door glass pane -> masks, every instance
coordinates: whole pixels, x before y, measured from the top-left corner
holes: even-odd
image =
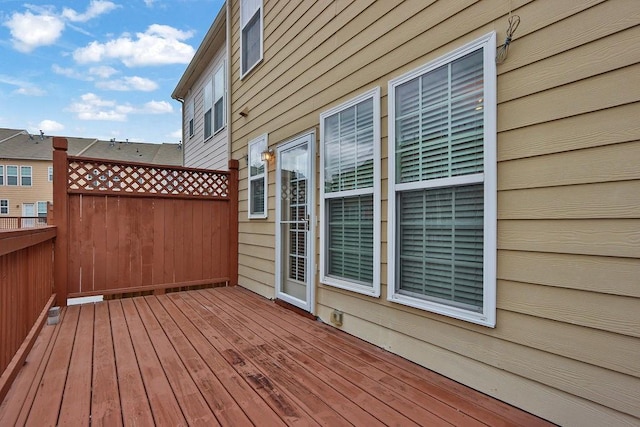
[[[306,143],[282,152],[279,160],[280,172],[281,234],[282,292],[303,301],[306,301],[306,285],[308,270],[307,266],[308,216],[308,145]]]

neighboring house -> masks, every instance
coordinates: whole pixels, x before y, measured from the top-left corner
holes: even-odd
[[[257,293],[292,304],[348,332],[480,391],[563,425],[637,425],[640,421],[640,120],[640,15],[635,1],[547,2],[543,1],[421,2],[297,2],[229,0],[214,22],[228,24],[230,111],[227,128],[232,158],[240,161],[239,230],[239,284]],[[511,12],[521,19],[504,63],[496,64],[497,47],[504,42]],[[212,68],[191,64],[183,80],[209,82]],[[185,136],[185,151],[206,157],[197,131],[192,144]],[[201,89],[196,85],[191,94],[197,100]]]
[[[52,138],[48,136],[32,135],[23,130],[13,129],[0,129],[0,217],[47,217],[47,203],[52,202],[53,188]],[[169,165],[182,165],[182,152],[180,144],[165,144],[133,143],[69,137],[69,155],[122,161]]]
[[[184,159],[183,164],[187,167],[228,170],[229,150],[227,124],[228,109],[227,88],[228,80],[226,34],[226,14],[220,13],[211,26],[195,55],[172,94],[172,98],[179,100],[182,104],[183,122]]]

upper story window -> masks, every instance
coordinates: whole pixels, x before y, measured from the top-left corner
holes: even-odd
[[[0,165],[0,186],[4,185],[4,165]]]
[[[187,130],[187,134],[189,138],[194,136],[194,119],[195,101],[191,100],[185,103],[185,121]]]
[[[263,7],[262,0],[241,0],[240,4],[241,48],[241,77],[244,77],[256,64],[262,60],[263,54]]]
[[[11,186],[17,186],[18,184],[18,166],[11,165],[7,165],[9,166],[6,166],[7,171],[6,172],[6,176],[7,180],[6,185]]]
[[[24,186],[31,186],[32,184],[32,167],[30,166],[21,166],[20,169],[21,185]]]
[[[379,269],[380,263],[380,169],[380,90],[377,88],[320,115],[321,174],[321,281],[330,285],[378,297],[380,293]]]
[[[47,170],[48,178],[48,182],[52,182],[53,180],[53,167],[51,166],[49,166]]]
[[[267,218],[268,214],[267,205],[268,183],[267,168],[266,162],[262,160],[261,153],[267,150],[268,142],[268,137],[266,133],[249,142],[248,149],[249,178],[248,181],[248,218]]]
[[[9,200],[5,199],[1,199],[3,200],[0,200],[0,214],[4,215],[8,215],[9,213]]]
[[[213,106],[214,113],[213,124],[214,134],[224,127],[225,123],[224,105],[225,83],[224,60],[215,72],[213,79]]]
[[[389,255],[388,299],[392,301],[492,327],[495,325],[496,291],[496,98],[495,33],[491,33],[419,68],[389,82],[389,211]]]
[[[204,111],[204,138],[206,139],[219,131],[224,127],[226,118],[224,113],[225,107],[224,99],[225,97],[225,85],[224,60],[215,71],[211,79],[206,84],[204,88],[204,99],[203,103]]]
[[[212,79],[205,84],[203,91],[204,91],[203,101],[204,119],[204,139],[211,137],[213,133],[212,130],[212,108],[213,90]]]

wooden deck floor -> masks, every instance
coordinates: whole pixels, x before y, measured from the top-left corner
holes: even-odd
[[[537,418],[465,387],[326,325],[300,316],[239,287],[184,292],[68,307],[59,326],[45,326],[0,409],[0,425],[159,425],[163,426],[192,425],[262,426],[281,425],[352,425],[361,426],[394,425],[532,426],[548,424]]]

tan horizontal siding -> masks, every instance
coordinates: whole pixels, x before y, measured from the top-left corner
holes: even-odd
[[[561,55],[557,54],[539,61],[500,75],[500,84],[498,88],[498,102],[503,102],[563,85],[615,69],[623,68],[634,64],[640,54],[640,46],[637,42],[640,37],[640,25],[620,32],[609,37],[598,39],[584,45],[579,46]],[[513,50],[520,50],[519,42],[514,42]],[[566,72],[569,67],[571,72]]]
[[[498,219],[532,219],[536,220],[555,219],[591,219],[640,218],[640,180],[630,181],[588,184],[504,191],[498,192]]]
[[[602,295],[598,293],[551,287],[542,287],[538,285],[505,281],[498,281],[500,292],[499,299],[501,308],[572,324],[636,337],[640,337],[640,310],[637,310],[637,299],[632,297],[612,295]],[[567,300],[572,300],[574,304],[566,305]],[[635,374],[640,377],[640,368]]]
[[[505,220],[499,221],[498,232],[498,248],[503,249],[589,255],[640,258],[640,219],[629,219],[575,220]]]
[[[605,294],[610,294],[640,298],[640,287],[637,282],[640,277],[640,258],[617,258],[613,257],[520,251],[498,250],[498,279],[517,281],[525,283],[589,291]]]
[[[640,140],[623,144],[617,144],[577,150],[568,152],[500,162],[498,166],[499,180],[499,190],[505,190],[544,187],[565,186],[575,184],[613,182],[640,179],[640,170],[637,166],[640,162]],[[637,128],[640,134],[640,120]],[[640,105],[636,105],[640,110]]]

